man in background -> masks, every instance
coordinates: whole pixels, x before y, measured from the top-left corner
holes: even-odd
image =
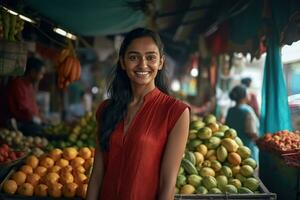
[[[42,120],[40,115],[38,106],[36,100],[36,94],[40,80],[44,77],[45,69],[44,63],[40,60],[31,56],[27,61],[25,73],[23,77],[17,77],[11,80],[8,84],[6,92],[6,97],[8,108],[10,118],[14,118],[17,122],[19,130],[23,132],[23,134],[33,135],[37,135],[42,134],[43,129],[41,125]]]

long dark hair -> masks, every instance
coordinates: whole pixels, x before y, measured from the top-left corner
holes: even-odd
[[[128,103],[132,100],[132,91],[129,78],[128,77],[125,70],[121,68],[120,60],[123,59],[127,49],[133,40],[144,37],[151,37],[156,44],[159,50],[160,56],[161,57],[164,55],[163,50],[163,44],[158,34],[148,29],[142,28],[138,28],[129,32],[125,37],[121,45],[119,52],[119,58],[116,66],[113,71],[113,75],[108,88],[109,101],[105,108],[102,111],[99,121],[100,126],[99,131],[100,145],[103,150],[108,150],[109,146],[109,140],[112,133],[115,128],[116,124],[121,121],[124,117],[127,111],[127,107]],[[155,83],[156,87],[160,89],[163,93],[169,94],[168,85],[165,70],[165,66],[163,66],[161,70],[159,70],[155,79]]]

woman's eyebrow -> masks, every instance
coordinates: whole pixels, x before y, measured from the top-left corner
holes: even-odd
[[[128,54],[142,54],[140,52],[134,51],[129,51]],[[146,55],[149,54],[158,54],[158,52],[154,51],[150,51],[145,53]]]

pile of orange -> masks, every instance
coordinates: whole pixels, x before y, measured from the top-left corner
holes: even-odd
[[[15,194],[15,193],[26,196],[48,196],[57,198],[62,196],[67,197],[73,197],[77,196],[85,199],[89,177],[89,173],[93,163],[94,152],[94,148],[83,147],[78,150],[72,147],[67,147],[69,148],[61,149],[55,148],[48,153],[38,157],[31,155],[26,158],[24,165],[20,167],[18,171],[14,172],[10,178],[3,183],[3,192],[10,194]]]

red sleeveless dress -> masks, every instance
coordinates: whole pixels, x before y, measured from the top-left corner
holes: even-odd
[[[155,200],[158,192],[161,163],[168,136],[180,116],[188,106],[182,102],[161,92],[157,87],[145,95],[143,104],[135,116],[128,128],[126,135],[124,133],[124,120],[118,123],[110,139],[108,152],[103,152],[104,166],[104,176],[102,186],[102,191],[100,191],[100,200]],[[105,103],[101,103],[96,114],[100,113]]]

